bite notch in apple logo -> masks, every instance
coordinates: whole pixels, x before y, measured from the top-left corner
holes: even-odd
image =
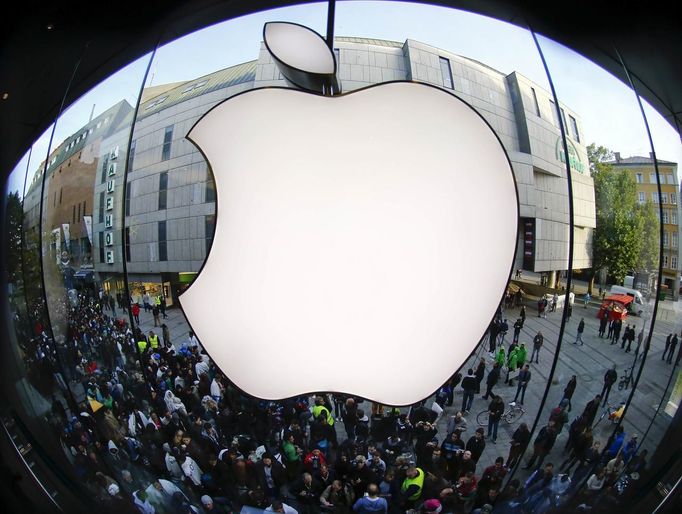
[[[216,181],[216,224],[212,247],[200,274],[180,298],[182,308],[205,349],[226,375],[248,394],[265,399],[279,399],[316,391],[333,391],[361,396],[387,405],[407,405],[423,399],[441,386],[466,360],[484,334],[505,290],[513,266],[518,226],[518,201],[511,165],[502,144],[485,120],[470,105],[436,86],[407,81],[385,83],[339,95],[334,55],[320,35],[302,26],[286,23],[267,23],[264,29],[264,42],[287,81],[308,91],[279,87],[260,88],[237,94],[214,107],[197,122],[187,136],[206,156]]]

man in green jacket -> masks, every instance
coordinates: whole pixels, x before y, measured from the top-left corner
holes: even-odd
[[[503,346],[500,346],[498,352],[495,357],[495,361],[499,366],[501,368],[504,366],[505,362],[505,350]]]
[[[301,466],[300,449],[294,444],[294,434],[289,433],[282,445],[283,457],[284,462],[290,481],[299,477]]]
[[[507,373],[506,377],[505,384],[509,384],[513,385],[513,381],[510,381],[510,376],[511,372],[516,370],[517,366],[517,362],[519,351],[519,347],[514,347],[510,352],[507,359]]]

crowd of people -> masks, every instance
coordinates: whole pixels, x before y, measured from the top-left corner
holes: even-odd
[[[65,447],[76,477],[105,510],[146,514],[228,512],[252,509],[280,512],[423,512],[482,513],[542,512],[560,506],[568,491],[580,491],[573,498],[577,505],[596,500],[598,491],[609,497],[604,506],[618,500],[613,487],[624,469],[641,472],[646,465],[646,451],[636,454],[636,435],[628,440],[621,430],[601,453],[591,430],[602,397],[589,401],[582,414],[569,424],[570,403],[578,381],[574,375],[565,386],[563,398],[532,441],[528,424],[520,422],[506,451],[501,447],[492,465],[479,464],[485,447],[494,448],[505,402],[495,389],[502,378],[515,394],[514,401],[522,405],[532,376],[530,364],[539,362],[544,336],[536,332],[530,357],[520,334],[525,324],[525,306],[521,305],[508,348],[504,344],[509,325],[502,314],[495,319],[488,332],[491,367],[484,356],[463,376],[457,372],[429,401],[412,406],[409,410],[389,408],[353,396],[326,394],[298,397],[277,402],[261,401],[244,395],[218,370],[191,331],[185,341],[173,343],[160,315],[165,313],[153,299],[131,305],[119,297],[80,295],[76,301],[65,301],[68,325],[64,344],[55,344],[41,325],[36,327],[34,355],[43,355],[62,393],[54,396],[49,421]],[[488,401],[488,426],[473,428],[467,419],[476,395]],[[544,463],[562,431],[568,434],[561,466]],[[528,479],[504,482],[507,475],[517,464],[531,471]],[[155,330],[143,331],[139,324],[140,311],[153,314]],[[462,394],[461,409],[455,409],[455,395]],[[130,311],[134,322],[118,314]],[[84,394],[75,395],[78,383]]]

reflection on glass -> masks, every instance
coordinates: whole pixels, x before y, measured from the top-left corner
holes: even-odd
[[[658,445],[671,419],[659,409],[670,380],[670,367],[660,357],[667,337],[672,338],[676,328],[676,314],[671,300],[677,300],[679,285],[678,205],[679,185],[676,163],[668,161],[659,154],[656,166],[642,114],[633,91],[585,59],[542,37],[540,42],[560,100],[572,103],[585,114],[581,136],[587,147],[597,213],[591,250],[593,258],[592,268],[574,273],[574,290],[578,298],[590,293],[593,299],[585,310],[577,309],[572,322],[567,326],[566,342],[578,342],[563,346],[555,376],[560,380],[577,375],[576,397],[581,399],[575,418],[568,427],[565,447],[571,454],[562,464],[562,470],[572,473],[571,491],[578,493],[577,498],[601,496],[604,501],[630,479],[646,472],[647,454]],[[599,475],[600,466],[606,466],[604,491],[589,492],[591,475]],[[584,448],[593,442],[601,443],[598,457],[587,459],[588,466],[580,464],[586,454]],[[561,401],[560,390],[550,393],[548,409]],[[566,129],[569,142],[576,138],[570,117]],[[584,333],[579,335],[578,312],[585,323]],[[572,172],[574,187],[580,175]],[[632,390],[639,375],[638,388]],[[659,284],[659,263],[662,269]]]
[[[395,474],[398,490],[405,482],[405,469],[414,464],[430,473],[426,485],[451,509],[466,509],[495,501],[522,501],[527,511],[545,509],[543,489],[530,483],[523,497],[512,491],[549,462],[573,480],[552,479],[551,490],[558,494],[578,490],[605,449],[613,446],[613,417],[633,386],[622,379],[624,370],[637,371],[650,347],[628,415],[622,421],[625,445],[638,432],[643,450],[657,446],[678,395],[671,364],[661,358],[668,334],[675,332],[675,314],[661,300],[651,343],[647,339],[653,320],[658,264],[663,264],[662,284],[669,297],[677,296],[679,255],[677,158],[660,153],[656,175],[632,93],[579,57],[541,39],[560,101],[556,103],[530,33],[510,25],[459,11],[406,3],[339,2],[334,47],[343,92],[393,80],[417,80],[446,89],[472,105],[497,133],[513,165],[521,214],[513,274],[495,318],[481,341],[452,341],[474,350],[461,370],[423,404],[397,409],[339,394],[307,395],[279,402],[261,402],[238,391],[209,358],[178,307],[178,296],[192,284],[210,250],[217,217],[215,185],[203,154],[184,137],[198,119],[221,100],[256,87],[287,86],[261,41],[264,21],[296,21],[325,35],[326,5],[316,4],[260,13],[203,30],[157,50],[138,104],[139,88],[150,58],[144,58],[91,92],[58,119],[51,150],[37,142],[30,162],[15,170],[18,195],[6,197],[9,247],[21,249],[9,276],[16,343],[12,345],[21,411],[37,420],[31,428],[49,454],[92,499],[146,511],[196,511],[214,502],[226,509],[269,506],[279,489],[293,493],[283,499],[301,511],[308,507],[295,494],[303,490],[303,471],[312,471],[316,480],[327,480],[322,459],[341,477],[349,474],[344,509],[363,497],[370,478],[388,487],[384,465]],[[617,317],[601,303],[620,284],[642,290],[641,317],[630,312],[616,338],[597,316]],[[599,232],[616,210],[627,215],[628,230],[639,230],[637,252],[603,251]],[[288,373],[305,373],[308,365],[334,366],[334,356],[310,354]],[[566,295],[569,231],[574,227],[573,289]],[[263,450],[276,454],[287,469],[275,465],[272,484],[262,466]],[[605,407],[596,399],[614,362],[617,374]],[[552,370],[564,307],[569,317],[554,374]],[[414,348],[386,350],[415,352],[415,366],[428,365],[417,334]],[[492,210],[483,191],[469,191],[464,180],[461,194],[479,194],[482,208]],[[574,217],[569,220],[567,167],[572,180]],[[400,511],[417,504],[410,497],[390,500]],[[368,455],[370,475],[350,463]],[[383,363],[365,363],[359,354],[357,374]],[[626,326],[634,324],[634,340],[622,342]],[[517,469],[510,484],[508,470],[495,465],[499,461]],[[253,366],[278,366],[267,356]],[[664,254],[657,252],[662,225]],[[598,453],[589,451],[594,441],[602,443]],[[396,132],[396,153],[404,142]],[[538,409],[549,383],[544,409]],[[21,226],[21,245],[14,241]]]

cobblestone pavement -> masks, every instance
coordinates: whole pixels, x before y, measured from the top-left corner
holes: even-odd
[[[579,285],[576,285],[576,299],[571,319],[567,323],[560,356],[536,432],[547,423],[550,410],[559,403],[566,383],[574,373],[578,380],[569,415],[569,423],[581,413],[586,403],[602,390],[604,372],[615,363],[619,377],[634,363],[634,352],[626,353],[618,345],[610,345],[607,340],[598,338],[598,300],[593,301],[583,309]],[[641,440],[655,412],[674,366],[661,361],[665,338],[669,333],[680,330],[682,304],[668,300],[660,303],[651,347],[639,385],[623,425],[627,434],[639,433],[642,448],[649,448],[650,454],[660,441],[671,418],[661,409],[645,439]],[[530,357],[533,338],[539,329],[545,337],[538,364],[531,364],[532,379],[526,392],[524,417],[512,425],[500,422],[496,445],[489,440],[477,467],[479,473],[499,456],[507,457],[511,437],[521,420],[532,426],[546,386],[557,344],[562,312],[549,313],[547,319],[538,317],[534,299],[526,301],[527,318],[519,340],[525,343]],[[167,310],[168,318],[164,320],[170,330],[172,343],[178,348],[188,337],[189,327],[180,308],[176,306]],[[469,427],[463,437],[465,442],[477,428],[476,415],[487,408],[489,402],[477,395],[467,419]],[[568,423],[544,462],[559,464],[565,457],[562,451],[568,437]],[[453,407],[447,407],[438,423],[440,443],[444,435],[447,418],[459,409],[463,397],[459,386],[455,394]],[[481,356],[485,357],[489,368],[493,362],[487,353],[488,345],[486,338],[463,366],[463,374],[477,363]],[[503,378],[494,389],[507,403],[514,399],[516,386],[503,385]],[[612,424],[601,422],[595,432],[595,438],[605,443],[613,428]],[[611,404],[626,400],[631,390],[618,391],[616,382],[608,399]],[[512,326],[518,316],[518,308],[504,312],[511,329],[505,341],[506,346],[511,342]],[[141,327],[146,333],[154,328],[152,313],[140,313]],[[584,345],[574,345],[577,326],[581,318],[585,318]],[[649,332],[650,322],[644,318],[628,317],[626,324],[635,324],[637,333],[646,322],[645,335]],[[522,479],[528,475],[528,471],[519,470],[516,477]],[[345,435],[339,422],[338,426],[340,441]],[[642,361],[641,356],[637,362],[636,371]],[[530,456],[527,451],[524,461]]]

